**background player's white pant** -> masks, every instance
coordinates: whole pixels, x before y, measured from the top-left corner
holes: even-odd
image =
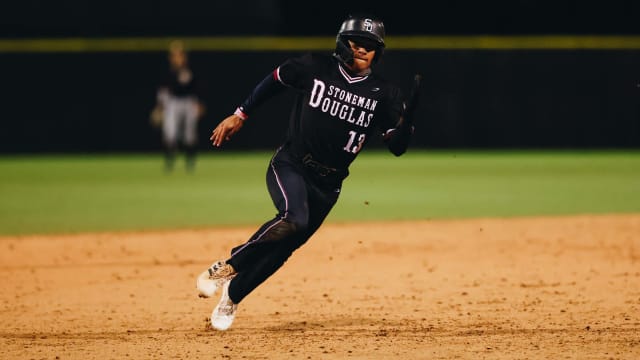
[[[166,145],[171,147],[175,147],[179,140],[183,145],[192,146],[196,145],[197,136],[198,110],[198,103],[195,97],[177,97],[169,96],[165,104],[164,116],[162,128],[163,132],[163,139]]]

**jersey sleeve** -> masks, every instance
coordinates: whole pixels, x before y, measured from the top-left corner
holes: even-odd
[[[402,93],[399,88],[394,88],[390,93],[389,105],[387,109],[386,124],[382,124],[381,128],[384,141],[388,148],[394,155],[399,156],[403,154],[407,150],[414,131],[413,126],[403,121],[402,116],[405,106]]]
[[[263,103],[267,100],[272,97],[283,89],[285,89],[283,85],[277,81],[277,69],[266,76],[263,80],[256,85],[249,95],[240,106],[238,106],[234,113],[244,120],[248,119],[251,113]]]
[[[398,87],[390,86],[388,93],[389,94],[385,103],[384,113],[382,119],[380,123],[379,128],[383,135],[395,129],[399,124],[400,119],[404,107],[403,100],[403,96],[401,91]]]
[[[276,79],[283,84],[283,85],[297,89],[304,89],[306,84],[308,84],[313,72],[312,70],[314,65],[313,57],[311,53],[307,53],[302,56],[288,59],[276,69]]]
[[[268,99],[276,94],[286,87],[298,89],[303,89],[307,79],[311,76],[309,70],[312,66],[313,61],[309,53],[302,56],[288,59],[269,74],[259,83],[256,86],[242,104],[236,108],[235,114],[244,119],[248,118],[252,112]]]

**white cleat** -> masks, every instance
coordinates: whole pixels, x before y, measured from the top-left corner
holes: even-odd
[[[211,324],[213,328],[222,331],[227,330],[232,324],[234,320],[238,305],[231,300],[228,295],[228,289],[230,282],[230,280],[224,282],[223,287],[223,291],[221,299],[217,306],[214,309],[211,315]]]
[[[213,280],[209,278],[209,272],[205,271],[198,276],[197,281],[197,288],[199,292],[198,296],[206,298],[213,296],[221,284],[220,283],[224,279],[219,279]]]
[[[196,283],[196,287],[199,292],[199,296],[207,298],[213,296],[217,290],[219,288],[227,281],[233,278],[236,273],[232,266],[222,261],[218,261],[198,276]]]

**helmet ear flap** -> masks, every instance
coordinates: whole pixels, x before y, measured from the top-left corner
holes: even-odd
[[[384,47],[380,46],[376,49],[376,52],[374,56],[373,62],[376,63],[378,62],[383,55],[384,51]]]
[[[338,34],[336,41],[336,49],[334,55],[337,59],[346,64],[352,65],[354,60],[354,55],[352,49],[346,44],[346,40],[339,35]]]

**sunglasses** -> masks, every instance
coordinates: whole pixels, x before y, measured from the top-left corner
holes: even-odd
[[[378,49],[378,44],[375,42],[371,40],[363,38],[348,38],[348,41],[353,44],[354,47],[359,47],[363,48],[368,52],[373,51]]]

